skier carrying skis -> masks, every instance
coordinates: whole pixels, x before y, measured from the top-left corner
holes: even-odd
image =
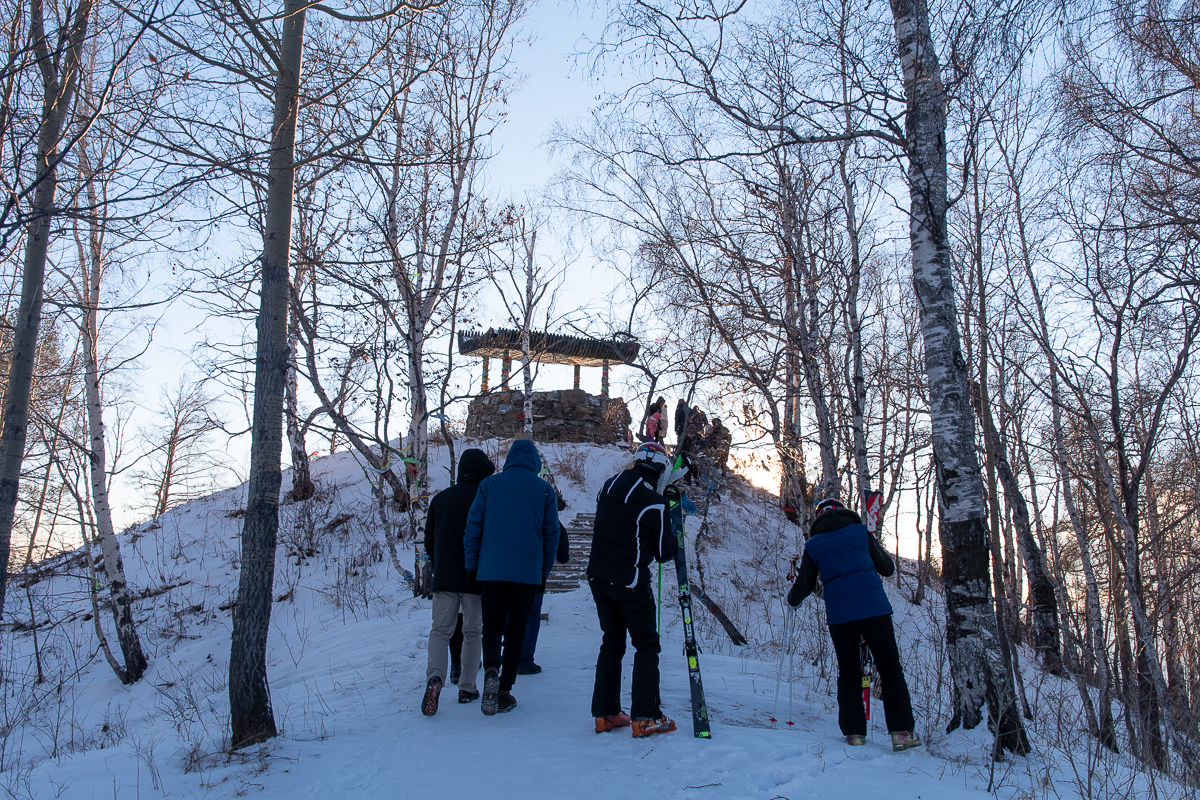
[[[839,725],[848,745],[863,746],[867,730],[861,687],[860,639],[865,641],[878,668],[882,688],[885,717],[895,752],[921,746],[922,740],[913,732],[914,722],[910,696],[901,664],[891,617],[893,612],[879,576],[892,576],[896,566],[858,516],[833,497],[819,501],[798,573],[786,600],[795,609],[814,590],[818,576],[823,581],[827,620],[838,664],[838,687]]]
[[[634,738],[677,730],[674,722],[662,713],[659,700],[659,655],[661,648],[655,620],[655,600],[651,590],[649,565],[652,559],[661,563],[673,560],[678,546],[667,518],[667,500],[661,495],[671,462],[664,447],[650,441],[637,449],[634,466],[607,480],[598,494],[591,553],[587,573],[603,636],[597,663],[592,705],[597,734],[631,725]],[[635,649],[630,714],[620,708],[621,673],[627,633]]]

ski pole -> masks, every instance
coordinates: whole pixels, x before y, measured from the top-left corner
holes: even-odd
[[[789,677],[789,697],[788,718],[787,723],[789,726],[793,725],[793,696],[794,684],[793,680],[794,670],[794,661],[795,649],[793,646],[789,651],[788,673]],[[791,617],[794,619],[795,613],[793,610]]]
[[[775,721],[774,717],[777,712],[785,658],[787,653],[790,649],[790,643],[793,624],[795,613],[795,609],[790,609],[788,615],[785,619],[783,647],[781,649],[780,660],[777,671],[777,679],[775,689],[775,699],[772,711],[772,721]]]

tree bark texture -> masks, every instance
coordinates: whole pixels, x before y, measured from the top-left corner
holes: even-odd
[[[99,219],[90,219],[87,253],[80,249],[86,295],[84,306],[85,388],[89,438],[88,454],[92,499],[96,520],[96,534],[102,550],[104,571],[109,589],[115,626],[125,665],[123,680],[128,684],[140,680],[147,666],[133,616],[132,597],[124,570],[119,542],[113,526],[109,497],[98,338],[98,321],[103,265],[103,245]],[[89,205],[94,209],[102,208],[90,169],[86,144],[81,142],[78,148],[80,165],[86,176]]]
[[[982,401],[976,409],[980,414],[988,449],[1007,504],[1010,510],[1019,551],[1028,581],[1033,625],[1032,645],[1045,669],[1057,675],[1064,675],[1064,668],[1060,645],[1058,603],[1055,585],[1048,573],[1042,551],[1034,537],[1027,503],[1007,456],[1007,450],[992,419],[983,419]]]
[[[57,166],[61,156],[59,149],[63,128],[72,108],[78,83],[82,50],[95,0],[81,0],[70,23],[71,30],[60,32],[61,41],[54,43],[55,49],[62,47],[61,54],[51,54],[52,44],[44,29],[43,0],[30,0],[30,41],[41,73],[43,94],[35,164],[36,181],[27,215],[20,301],[14,325],[12,349],[0,437],[0,615],[2,611],[9,567],[11,537],[18,497],[19,482],[26,441],[29,410],[43,299],[43,286],[57,190]]]
[[[285,0],[274,110],[257,335],[251,459],[246,512],[242,533],[241,569],[236,606],[234,610],[229,675],[232,747],[241,748],[277,736],[266,672],[266,648],[272,600],[281,470],[284,386],[288,362],[287,322],[289,306],[289,267],[294,181],[294,149],[304,38],[305,9],[309,4],[302,0]]]
[[[316,491],[311,476],[308,453],[299,413],[298,392],[298,348],[300,328],[298,318],[300,314],[299,299],[303,290],[303,275],[298,271],[289,309],[288,330],[288,361],[285,385],[286,428],[292,463],[292,482],[291,499],[298,502],[311,498]]]
[[[929,23],[926,0],[891,0],[907,103],[906,128],[911,212],[910,229],[915,294],[919,305],[930,403],[932,438],[942,510],[941,539],[947,614],[947,643],[951,670],[953,717],[949,726],[973,728],[982,720],[982,705],[987,702],[990,723],[1002,748],[1020,753],[1028,752],[1029,744],[1017,710],[1015,692],[998,646],[996,619],[988,589],[989,571],[984,489],[975,447],[975,434],[967,387],[967,367],[961,351],[946,224],[948,178],[945,140],[947,101]]]

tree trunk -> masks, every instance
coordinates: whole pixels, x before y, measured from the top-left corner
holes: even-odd
[[[870,488],[870,471],[868,463],[865,425],[866,385],[863,369],[862,336],[862,324],[858,306],[861,277],[861,259],[854,186],[846,172],[846,160],[850,144],[843,148],[839,169],[844,189],[847,232],[850,245],[850,277],[847,301],[847,313],[850,335],[851,359],[851,387],[853,450],[856,478],[856,498],[861,507]]]
[[[1028,507],[1006,455],[1006,449],[991,425],[992,440],[989,445],[993,450],[995,464],[1006,501],[1011,510],[1018,548],[1029,584],[1029,592],[1033,615],[1033,646],[1046,670],[1056,675],[1062,675],[1064,668],[1060,645],[1059,615],[1056,588],[1046,568],[1043,554],[1033,534]]]
[[[283,399],[288,357],[287,324],[289,301],[289,267],[294,178],[294,148],[302,59],[306,2],[302,0],[285,0],[273,121],[262,269],[260,309],[258,317],[251,460],[246,513],[242,533],[241,571],[233,623],[229,676],[232,748],[241,748],[277,736],[266,673],[266,648],[272,600],[281,470]]]
[[[946,224],[947,178],[945,139],[947,101],[929,25],[926,0],[891,0],[907,101],[906,125],[911,213],[910,228],[915,293],[919,303],[931,413],[933,444],[939,490],[943,500],[941,532],[943,577],[947,606],[947,640],[953,689],[951,730],[960,725],[973,729],[981,720],[985,700],[1000,747],[1019,753],[1028,753],[1029,745],[1016,705],[1015,691],[996,643],[996,623],[988,590],[989,572],[984,490],[975,448],[974,426],[967,391],[966,365],[962,356],[950,267]]]
[[[780,218],[788,270],[784,277],[785,299],[785,321],[789,352],[793,367],[793,382],[802,376],[812,406],[818,433],[818,447],[822,468],[820,497],[840,497],[840,484],[832,420],[818,356],[813,345],[814,334],[812,325],[817,318],[816,276],[812,274],[812,258],[808,251],[804,236],[806,225],[800,200],[792,183],[794,178],[783,165],[777,168],[781,187]],[[799,409],[792,409],[792,422],[797,425],[800,418]]]
[[[865,498],[870,489],[870,471],[868,462],[865,427],[866,385],[863,372],[862,323],[858,305],[861,280],[861,253],[856,201],[856,188],[847,170],[847,162],[855,143],[849,139],[841,147],[838,165],[843,188],[847,238],[850,246],[849,283],[846,303],[851,353],[851,389],[853,449],[856,480],[856,500],[859,508],[865,512]],[[846,30],[851,14],[847,2],[843,2],[839,19],[839,42],[841,89],[844,111],[845,129],[849,134],[854,128],[850,88],[850,70],[847,57]]]
[[[114,622],[125,665],[123,679],[127,684],[140,680],[147,666],[133,616],[132,597],[124,571],[119,542],[114,529],[109,501],[105,435],[100,384],[101,378],[98,351],[98,317],[103,265],[102,236],[98,221],[93,217],[89,223],[88,252],[80,246],[80,264],[84,274],[84,316],[85,390],[89,438],[89,460],[92,500],[96,521],[96,532],[102,551],[104,573],[109,586]],[[89,203],[93,209],[101,209],[90,167],[86,144],[81,142],[78,147],[80,166],[86,180]]]
[[[300,314],[299,299],[302,295],[304,276],[298,269],[289,305],[287,372],[285,382],[285,400],[286,428],[292,463],[292,482],[291,499],[298,502],[311,498],[316,491],[311,476],[309,458],[300,419],[298,399],[297,357],[300,328],[298,318]]]
[[[52,55],[50,40],[44,29],[43,0],[30,0],[30,41],[41,73],[43,94],[34,173],[36,177],[26,223],[21,297],[15,322],[0,440],[0,615],[2,611],[9,567],[11,537],[15,516],[20,476],[26,440],[32,382],[40,328],[44,280],[49,241],[55,210],[60,137],[75,97],[82,51],[94,0],[81,0],[70,23],[70,32],[59,32],[64,41],[54,43],[54,49],[63,48],[63,52]]]
[[[533,305],[535,301],[534,268],[534,256],[537,232],[535,228],[531,234],[526,250],[526,262],[525,311],[521,335],[523,384],[524,388],[523,421],[524,438],[533,441],[533,380],[531,370],[531,328],[533,321]]]
[[[1160,699],[1168,696],[1155,637],[1154,628],[1147,617],[1141,592],[1140,559],[1138,537],[1134,519],[1127,515],[1119,494],[1114,476],[1105,456],[1105,447],[1095,426],[1090,418],[1085,420],[1085,427],[1096,453],[1097,461],[1113,514],[1121,532],[1121,556],[1124,562],[1123,587],[1129,604],[1137,645],[1135,653],[1136,669],[1136,701],[1140,731],[1143,741],[1142,759],[1165,771],[1168,755],[1159,716],[1166,716],[1168,730],[1176,730],[1172,705],[1160,703]]]

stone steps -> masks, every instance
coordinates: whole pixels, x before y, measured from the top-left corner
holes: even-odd
[[[563,593],[575,590],[586,580],[586,570],[589,559],[593,525],[595,513],[579,512],[565,528],[565,533],[569,536],[571,562],[564,564],[556,564],[547,582],[546,591],[550,593]]]

